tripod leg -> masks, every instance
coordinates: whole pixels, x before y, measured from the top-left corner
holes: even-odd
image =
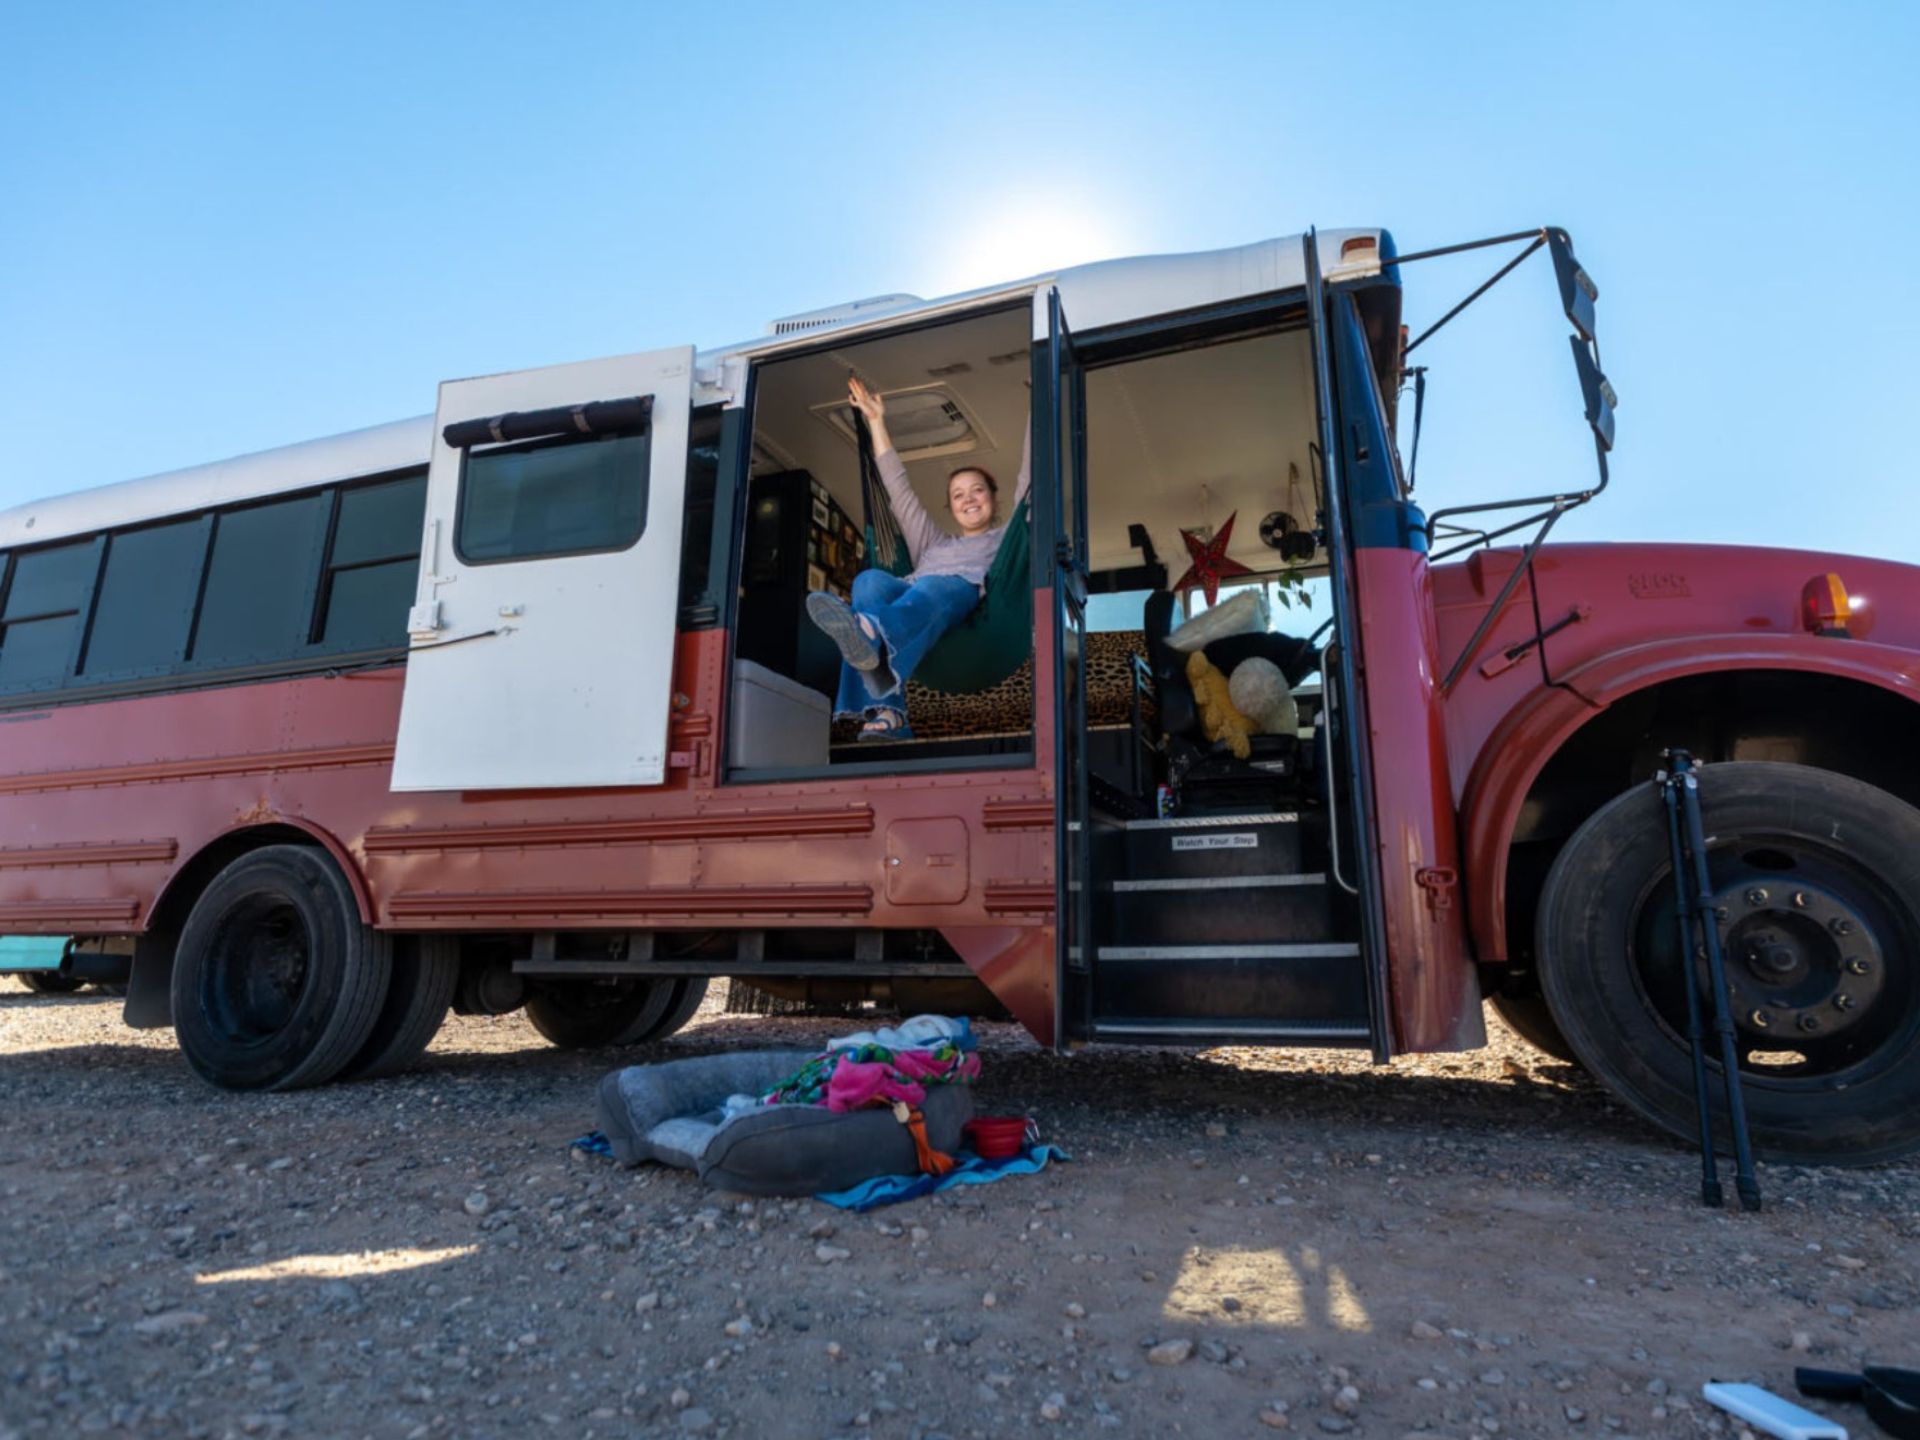
[[[1734,1025],[1730,1013],[1727,985],[1705,854],[1706,844],[1699,800],[1697,776],[1690,762],[1683,759],[1675,765],[1681,786],[1681,805],[1694,882],[1693,901],[1698,928],[1706,948],[1709,984],[1713,1002],[1713,1026],[1718,1037],[1735,1158],[1735,1184],[1743,1209],[1757,1212],[1762,1203],[1755,1171],[1741,1085]]]
[[[1666,812],[1675,894],[1676,920],[1679,944],[1679,964],[1685,989],[1687,1028],[1698,1113],[1698,1131],[1702,1162],[1701,1200],[1704,1205],[1718,1208],[1724,1204],[1724,1192],[1718,1176],[1711,1119],[1709,1082],[1705,1060],[1703,1027],[1694,958],[1695,942],[1692,932],[1691,888],[1682,853],[1681,826],[1674,773],[1666,771],[1658,778]]]

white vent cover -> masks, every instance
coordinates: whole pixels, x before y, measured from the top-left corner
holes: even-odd
[[[906,461],[970,452],[980,447],[985,438],[977,421],[956,395],[943,383],[882,392],[886,405],[886,424],[897,453]],[[842,399],[811,407],[815,415],[836,430],[849,444],[858,444],[849,403]]]
[[[773,336],[782,336],[835,326],[865,317],[869,312],[925,303],[920,297],[902,293],[893,293],[854,301],[835,306],[779,318],[770,323],[766,333]]]

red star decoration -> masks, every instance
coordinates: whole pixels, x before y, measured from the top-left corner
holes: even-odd
[[[1180,533],[1191,557],[1191,564],[1173,588],[1177,591],[1189,590],[1197,585],[1204,590],[1209,608],[1215,604],[1221,579],[1234,576],[1255,574],[1250,568],[1228,557],[1226,553],[1237,514],[1236,510],[1210,540],[1202,540],[1195,530],[1182,529]]]

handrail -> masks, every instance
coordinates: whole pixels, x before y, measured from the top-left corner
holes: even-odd
[[[1318,728],[1324,731],[1326,736],[1326,780],[1330,871],[1337,884],[1350,895],[1359,896],[1359,889],[1341,873],[1333,742],[1333,724],[1338,685],[1323,685],[1323,723]]]

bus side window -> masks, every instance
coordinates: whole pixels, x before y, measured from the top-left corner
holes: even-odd
[[[402,647],[406,642],[406,618],[420,566],[419,550],[424,518],[427,476],[423,470],[394,480],[341,490],[322,588],[320,614],[314,631],[317,642],[328,649],[368,649]]]
[[[97,563],[97,540],[87,540],[14,555],[0,620],[0,687],[13,688],[59,681],[66,675]]]
[[[288,659],[303,647],[309,622],[306,601],[312,590],[313,558],[326,514],[324,495],[314,494],[219,514],[190,658],[197,663]]]
[[[205,558],[210,522],[203,517],[111,535],[80,672],[87,677],[172,668],[184,657]]]

